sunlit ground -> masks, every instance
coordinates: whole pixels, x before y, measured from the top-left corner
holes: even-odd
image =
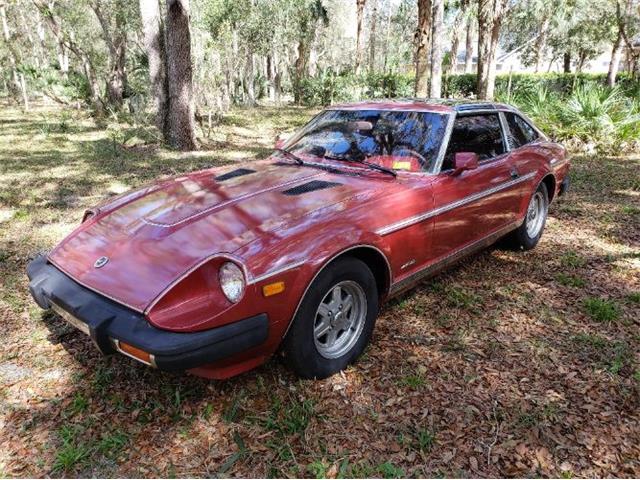
[[[0,105],[0,319],[0,476],[357,476],[579,476],[640,476],[640,156],[610,158],[602,155],[574,158],[572,194],[552,208],[544,237],[535,251],[520,253],[497,249],[477,255],[383,308],[372,344],[358,364],[325,381],[298,381],[277,359],[239,378],[218,382],[154,371],[124,357],[100,357],[88,339],[52,314],[44,314],[28,297],[25,267],[30,257],[53,246],[79,222],[83,210],[104,198],[165,175],[267,155],[276,135],[303,123],[311,111],[297,108],[236,110],[211,132],[203,150],[187,155],[158,148],[149,129],[105,123],[97,125],[79,112],[40,107],[26,114]]]

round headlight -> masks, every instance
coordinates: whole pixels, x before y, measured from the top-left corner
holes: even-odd
[[[229,262],[225,262],[221,267],[219,271],[219,276],[221,288],[227,299],[235,303],[241,299],[245,286],[245,279],[242,270],[235,263]]]

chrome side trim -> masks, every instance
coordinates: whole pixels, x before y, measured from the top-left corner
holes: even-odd
[[[530,173],[508,181],[486,190],[481,191],[458,200],[429,211],[413,216],[383,227],[376,230],[375,233],[382,236],[386,235],[444,213],[484,198],[505,189],[534,177],[536,175],[535,171]]]
[[[247,285],[252,285],[260,282],[271,277],[304,265],[307,262],[303,261],[298,261],[283,266],[267,272],[259,276],[253,278]]]
[[[521,218],[476,241],[451,253],[442,259],[422,269],[391,285],[389,296],[394,296],[410,288],[426,277],[433,275],[449,266],[453,264],[463,257],[480,250],[490,245],[504,235],[517,228],[523,223]]]
[[[385,260],[388,271],[388,280],[391,287],[393,280],[393,272],[387,256],[378,248],[372,245],[366,244],[359,244],[347,248],[335,254],[328,259],[324,261],[322,265],[308,283],[292,315],[288,325],[282,337],[285,338],[298,312],[302,302],[307,294],[311,286],[320,273],[336,258],[349,251],[359,248],[368,248],[377,251]]]

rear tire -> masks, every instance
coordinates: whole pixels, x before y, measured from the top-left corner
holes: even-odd
[[[283,348],[287,362],[297,375],[303,378],[311,378],[322,379],[341,371],[358,358],[368,344],[374,328],[379,306],[378,293],[374,275],[364,262],[355,258],[348,257],[335,261],[322,270],[309,288],[301,304],[283,343]]]
[[[547,188],[544,183],[540,183],[537,190],[532,196],[528,205],[524,221],[520,227],[510,234],[509,238],[511,245],[520,250],[529,250],[534,248],[538,243],[543,233],[546,222],[548,212],[549,200]]]

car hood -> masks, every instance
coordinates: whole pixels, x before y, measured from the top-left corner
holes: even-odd
[[[271,159],[263,162],[203,171],[165,181],[129,194],[99,207],[94,218],[89,219],[73,232],[49,254],[50,261],[81,284],[141,312],[171,284],[208,258],[218,253],[231,253],[261,236],[270,235],[314,211],[340,202],[361,192],[371,193],[384,186],[384,182],[357,176],[330,174],[324,170],[283,163]],[[102,256],[109,260],[101,266],[97,262]]]

